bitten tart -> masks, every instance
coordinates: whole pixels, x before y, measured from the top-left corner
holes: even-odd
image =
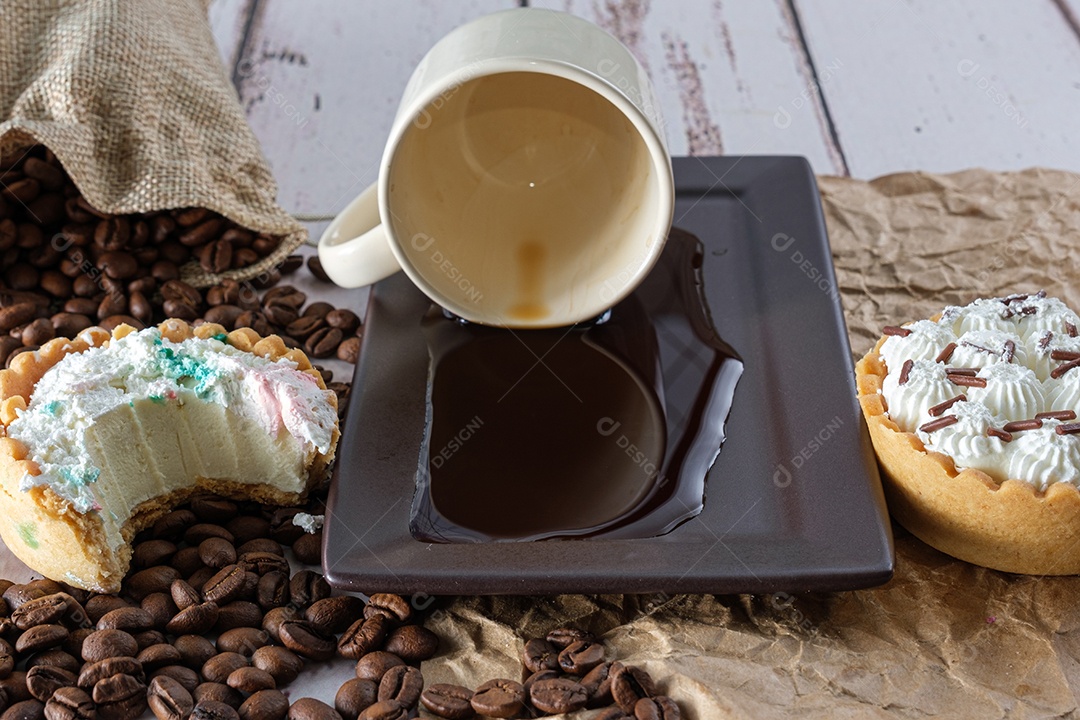
[[[133,537],[177,504],[202,491],[277,504],[295,504],[325,478],[339,438],[336,399],[301,350],[288,350],[278,336],[261,337],[249,328],[226,333],[220,325],[206,324],[193,328],[181,320],[170,320],[141,332],[122,324],[111,333],[92,327],[72,339],[53,339],[35,352],[21,353],[0,374],[0,532],[8,547],[30,567],[48,577],[99,592],[116,592],[129,564]]]
[[[1080,317],[1059,300],[1042,293],[977,300],[964,307],[949,306],[936,318],[885,328],[883,338],[856,366],[858,395],[884,475],[886,496],[891,513],[904,527],[935,548],[968,562],[1008,572],[1053,575],[1080,574],[1080,336]]]

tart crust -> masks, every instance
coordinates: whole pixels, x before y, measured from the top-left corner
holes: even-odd
[[[948,554],[971,563],[1007,572],[1042,575],[1080,575],[1080,489],[1068,482],[1052,483],[1045,492],[1038,491],[1032,483],[1012,478],[999,484],[983,471],[969,468],[958,470],[950,457],[927,449],[915,434],[902,431],[887,415],[886,403],[880,391],[888,369],[878,353],[886,338],[882,337],[874,348],[856,364],[857,394],[885,480],[884,487],[889,510],[901,525],[928,544]]]
[[[7,436],[7,427],[17,416],[17,410],[26,408],[38,379],[68,355],[106,344],[136,331],[128,325],[119,325],[112,333],[97,327],[86,329],[73,339],[56,338],[34,352],[22,352],[11,361],[10,369],[0,370],[0,535],[8,548],[28,566],[48,577],[96,592],[117,592],[130,563],[132,539],[179,504],[205,491],[236,499],[251,500],[277,505],[299,504],[310,490],[326,480],[340,434],[336,426],[328,453],[314,453],[307,465],[306,489],[299,493],[284,492],[268,485],[244,483],[228,478],[194,477],[190,486],[143,502],[136,507],[120,529],[126,545],[114,554],[106,545],[104,528],[97,513],[80,513],[47,486],[36,486],[25,492],[19,486],[25,474],[40,474],[40,469],[29,457],[29,449],[21,442]],[[286,358],[296,363],[298,369],[314,377],[321,389],[327,389],[321,376],[301,350],[287,348],[276,334],[263,338],[251,329],[238,329],[226,334],[223,326],[207,323],[194,328],[181,320],[169,319],[157,326],[165,338],[177,342],[193,337],[204,339],[225,333],[232,347],[274,360]],[[336,395],[327,395],[336,410]]]

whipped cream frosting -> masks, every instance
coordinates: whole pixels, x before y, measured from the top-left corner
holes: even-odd
[[[23,489],[45,484],[83,513],[100,508],[94,485],[101,472],[85,451],[87,435],[95,420],[119,408],[148,400],[156,404],[211,403],[252,420],[273,439],[284,431],[300,442],[306,451],[329,452],[337,419],[327,390],[320,388],[316,380],[285,358],[273,360],[234,348],[222,336],[208,339],[190,338],[178,343],[163,338],[158,328],[149,328],[85,351],[68,355],[47,372],[37,384],[28,407],[8,427],[9,436],[26,444],[41,473],[23,478]]]
[[[976,300],[969,305],[946,307],[937,321],[923,320],[904,326],[904,330],[887,338],[879,350],[888,372],[881,388],[889,416],[902,431],[916,433],[928,449],[951,456],[958,468],[977,468],[999,482],[1009,479],[1026,480],[1042,490],[1055,481],[1080,485],[1080,434],[1073,429],[1080,416],[1080,367],[1069,368],[1070,352],[1080,358],[1080,317],[1058,299],[1038,294]]]

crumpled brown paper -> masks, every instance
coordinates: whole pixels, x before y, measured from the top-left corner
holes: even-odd
[[[897,563],[894,580],[880,588],[849,592],[759,596],[670,596],[459,597],[447,600],[427,622],[445,640],[438,657],[424,664],[426,682],[457,682],[471,687],[491,677],[519,679],[522,642],[561,624],[574,624],[600,634],[615,658],[647,668],[690,718],[701,720],[791,718],[879,718],[937,716],[954,718],[1059,717],[1080,715],[1080,577],[1046,578],[1010,575],[969,565],[937,552],[896,526]],[[861,355],[873,345],[883,325],[927,317],[948,304],[965,304],[975,298],[1043,288],[1080,310],[1080,285],[1073,286],[1080,254],[1080,175],[1037,169],[1013,174],[975,170],[944,176],[904,173],[868,182],[822,177],[823,202],[854,353]]]

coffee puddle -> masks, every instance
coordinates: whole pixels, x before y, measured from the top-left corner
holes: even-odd
[[[595,323],[548,330],[513,331],[459,323],[434,306],[422,322],[431,355],[425,437],[420,456],[410,522],[412,536],[427,542],[465,542],[602,536],[608,538],[651,537],[668,532],[703,509],[706,475],[719,453],[743,361],[715,332],[703,294],[701,242],[688,233],[674,229],[655,268],[632,294]]]

